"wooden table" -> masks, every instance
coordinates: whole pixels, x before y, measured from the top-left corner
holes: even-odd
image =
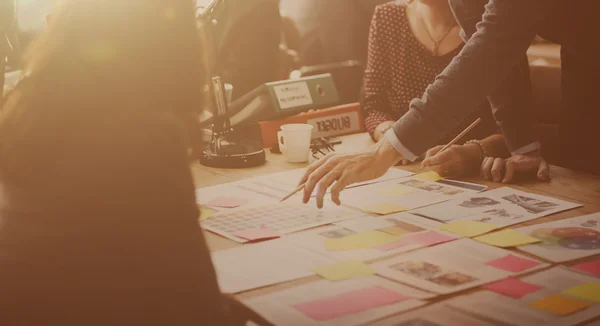
[[[523,223],[513,227],[525,226],[563,219],[592,213],[600,212],[600,177],[584,173],[575,172],[564,168],[552,166],[550,171],[551,175],[551,182],[540,182],[532,181],[527,183],[511,185],[509,186],[523,191],[530,192],[579,203],[584,205],[583,207],[552,215]],[[256,176],[305,167],[308,165],[287,163],[282,155],[271,154],[267,149],[267,162],[264,166],[246,169],[221,169],[204,167],[198,163],[193,163],[192,168],[195,182],[197,187],[206,187],[224,183],[236,181]],[[367,134],[357,134],[349,136],[342,137],[343,143],[335,149],[339,152],[348,152],[362,150],[374,144]],[[318,280],[318,275],[299,280],[239,294],[241,298],[246,298],[273,292]],[[242,245],[235,242],[207,231],[206,236],[211,251],[219,251]],[[467,177],[462,180],[487,185],[491,190],[505,185],[489,182],[480,177]],[[411,171],[416,172],[420,166],[415,164],[401,168]],[[462,295],[469,292],[463,292],[456,295]],[[447,295],[441,299],[448,299]]]

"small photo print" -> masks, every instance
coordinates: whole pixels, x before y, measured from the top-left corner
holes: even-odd
[[[536,199],[524,196],[514,194],[508,196],[502,197],[502,198],[515,204],[525,209],[530,213],[535,214],[543,213],[543,212],[557,208],[559,205],[555,203],[550,202]]]
[[[419,180],[409,180],[401,183],[400,184],[411,187],[420,189],[428,192],[441,194],[449,196],[459,194],[464,192],[458,189],[447,187],[441,184],[435,183],[427,183],[423,181]]]
[[[408,181],[400,182],[399,184],[415,188],[420,188],[427,185],[428,184],[423,181],[419,180],[406,180]]]
[[[389,266],[392,269],[418,278],[427,280],[428,279],[436,276],[442,273],[443,271],[441,267],[430,263],[424,262],[414,262],[411,261],[407,262],[403,262]]]
[[[493,209],[491,210],[487,210],[482,213],[486,215],[486,216],[476,221],[482,222],[486,222],[491,220],[494,218],[506,219],[511,220],[517,220],[525,217],[524,216],[523,214],[518,214],[512,213],[508,211],[505,209]]]
[[[458,205],[465,208],[482,208],[495,205],[500,204],[500,202],[490,198],[486,197],[472,197]]]
[[[332,239],[336,239],[345,237],[356,233],[346,228],[342,228],[336,230],[320,233],[318,234],[320,235],[327,238]]]
[[[397,324],[394,326],[444,326],[442,325],[434,322],[419,318],[415,319],[413,319],[406,321],[399,323],[401,324]]]
[[[471,276],[457,272],[450,272],[430,279],[428,280],[439,285],[447,287],[454,287],[459,286],[473,282],[479,280]]]

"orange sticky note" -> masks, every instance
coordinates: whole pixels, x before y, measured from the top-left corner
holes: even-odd
[[[591,305],[583,301],[578,300],[570,298],[560,295],[554,295],[532,302],[529,306],[533,308],[552,313],[559,316],[566,316],[577,312],[587,308]]]
[[[439,174],[433,171],[428,171],[430,172],[426,172],[414,175],[413,178],[419,180],[429,181],[434,182],[441,180],[442,178]]]
[[[383,204],[378,204],[373,206],[367,207],[363,209],[364,211],[377,214],[380,215],[386,215],[394,213],[409,211],[410,209],[400,205],[389,203],[381,203]]]

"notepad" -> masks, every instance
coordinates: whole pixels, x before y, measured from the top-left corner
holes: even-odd
[[[524,296],[542,289],[542,287],[534,284],[528,283],[513,277],[510,277],[505,279],[491,284],[485,285],[482,287],[484,288],[497,293],[503,295],[517,299],[521,299]]]
[[[553,295],[533,302],[529,306],[533,308],[552,313],[559,316],[566,316],[577,312],[587,308],[590,304],[579,300],[573,299],[560,295]]]
[[[439,174],[433,171],[428,171],[430,172],[426,172],[414,175],[413,178],[415,179],[434,182],[441,180],[442,178]]]
[[[466,220],[461,220],[449,223],[444,225],[440,227],[441,230],[456,234],[461,236],[468,237],[473,237],[481,235],[489,232],[493,230],[499,228],[495,225],[476,221]]]
[[[507,256],[497,259],[492,260],[485,263],[485,265],[491,266],[499,269],[515,273],[519,273],[530,269],[540,265],[538,262],[523,258],[513,255],[507,255]]]
[[[376,274],[375,270],[366,264],[362,262],[355,260],[350,261],[342,262],[331,265],[324,266],[318,267],[313,269],[317,274],[328,280],[333,281],[338,281],[361,277],[363,276],[374,275]]]
[[[403,206],[391,203],[382,203],[380,204],[379,204],[363,208],[364,211],[377,214],[380,215],[387,215],[389,214],[402,212],[409,211],[410,209]]]
[[[591,282],[583,284],[573,287],[564,291],[563,293],[568,295],[588,301],[594,302],[596,303],[600,303],[600,284]]]
[[[368,249],[374,248],[393,242],[398,241],[401,237],[375,230],[353,234],[342,238],[327,239],[325,242],[325,248],[330,251],[341,250]]]
[[[518,232],[511,229],[504,230],[488,234],[474,238],[474,240],[487,244],[494,246],[501,247],[513,247],[541,242],[541,240]]]
[[[339,295],[297,304],[292,307],[312,319],[318,321],[325,321],[353,314],[383,306],[392,304],[410,299],[395,292],[381,287],[371,287],[344,293]]]

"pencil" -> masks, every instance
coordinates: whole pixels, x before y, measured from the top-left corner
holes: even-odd
[[[451,141],[442,148],[439,152],[432,156],[433,157],[434,157],[439,154],[446,150],[457,142],[481,122],[481,118],[479,118],[476,120],[458,135]],[[421,164],[421,166],[419,170],[420,171],[424,168],[423,164]]]
[[[295,189],[295,190],[291,192],[280,200],[280,202],[282,202],[288,199],[300,191],[304,189],[305,185],[305,183],[304,183],[300,185]]]

